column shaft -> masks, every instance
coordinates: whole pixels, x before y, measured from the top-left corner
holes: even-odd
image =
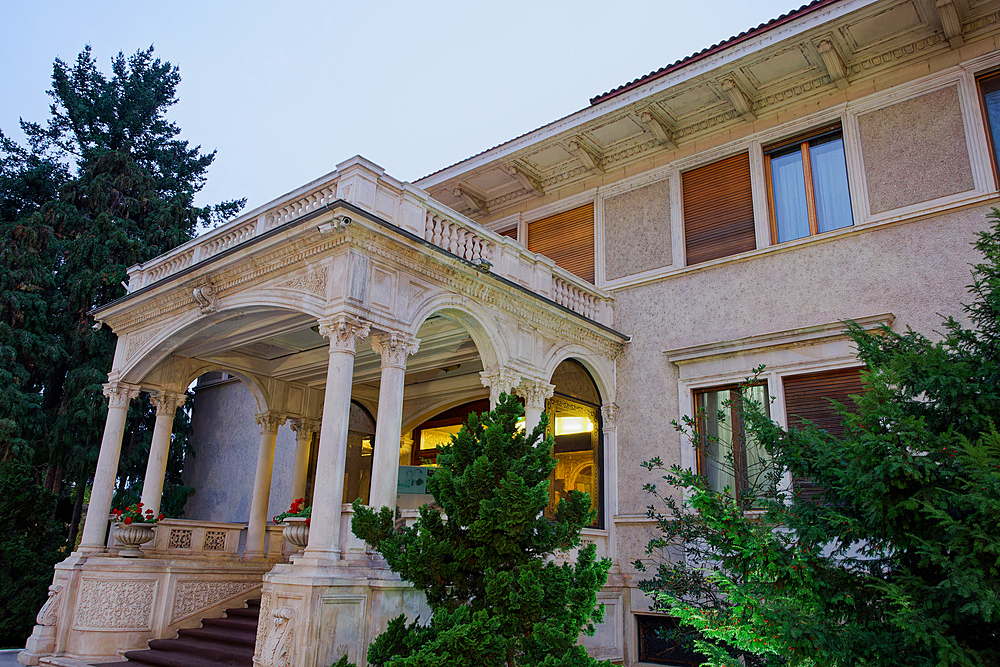
[[[159,514],[173,424],[177,408],[185,402],[186,397],[182,394],[162,393],[150,397],[156,408],[156,416],[141,498],[144,509],[151,509],[155,517]]]
[[[121,445],[126,424],[129,401],[139,392],[137,387],[121,383],[105,384],[104,393],[109,399],[109,408],[104,431],[80,548],[81,552],[102,550],[105,546],[105,533],[111,508],[117,473]]]
[[[373,465],[369,505],[375,508],[388,507],[395,509],[396,505],[401,432],[406,360],[418,350],[419,341],[398,332],[390,332],[372,337],[372,347],[381,357],[382,368],[379,395],[378,414],[373,456]]]
[[[245,558],[263,557],[269,500],[275,445],[278,427],[285,421],[284,417],[268,413],[256,414],[257,421],[261,428],[261,433],[247,536],[244,552]]]
[[[330,339],[330,354],[317,458],[317,471],[313,497],[312,516],[309,542],[302,559],[321,562],[340,559],[341,545],[340,534],[347,452],[347,442],[356,340],[369,334],[369,325],[342,316],[332,321],[320,321],[320,333]]]
[[[299,419],[292,422],[292,427],[296,434],[296,449],[293,467],[290,504],[294,500],[305,497],[307,482],[308,468],[311,442],[314,433],[319,430],[318,423],[310,420]]]

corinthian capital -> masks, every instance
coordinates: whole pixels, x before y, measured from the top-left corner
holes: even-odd
[[[319,432],[321,427],[321,422],[318,420],[302,418],[289,419],[289,424],[292,430],[297,434],[297,438],[307,438],[311,437],[313,433]]]
[[[407,357],[416,353],[418,349],[420,340],[399,332],[390,332],[373,335],[371,343],[373,350],[381,356],[381,368],[387,367],[405,369]]]
[[[280,414],[272,412],[260,413],[255,415],[255,421],[260,427],[261,433],[276,433],[279,427],[285,423],[286,417]]]
[[[511,394],[513,390],[520,382],[521,378],[520,374],[503,367],[495,366],[480,373],[482,384],[490,389],[490,397],[491,405],[495,405],[499,402],[501,393]]]
[[[525,406],[541,409],[544,409],[546,400],[553,396],[555,385],[540,380],[525,378],[514,391],[525,400]]]
[[[110,382],[103,385],[103,393],[109,400],[109,408],[127,408],[131,400],[140,393],[140,388],[134,385],[121,382]]]
[[[165,415],[173,416],[177,408],[183,406],[187,397],[185,393],[159,391],[150,394],[150,401],[156,408],[156,416]]]
[[[355,352],[357,341],[367,336],[370,332],[370,324],[352,316],[346,315],[340,315],[319,320],[319,333],[330,340],[330,352]]]

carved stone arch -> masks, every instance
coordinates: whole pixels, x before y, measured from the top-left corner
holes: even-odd
[[[294,304],[289,301],[289,291],[271,286],[263,288],[255,288],[225,297],[224,309],[220,308],[220,312],[251,309],[257,310],[270,308],[301,313],[319,319],[327,315],[326,308],[327,303],[325,298],[321,298],[315,295],[300,293],[298,298]]]
[[[292,307],[271,294],[266,299],[250,298],[244,303],[242,299],[238,300],[227,300],[224,306],[210,313],[202,313],[197,310],[190,310],[170,318],[167,322],[155,330],[155,334],[142,345],[143,353],[131,358],[126,358],[124,365],[118,370],[123,381],[138,383],[158,365],[167,359],[186,343],[198,336],[207,333],[212,327],[240,314],[271,310],[278,310],[306,315],[317,319],[322,316],[322,309],[314,312]],[[149,327],[157,327],[155,323]]]
[[[491,311],[461,295],[440,293],[429,298],[418,306],[411,321],[411,334],[416,335],[423,322],[433,314],[440,313],[447,315],[462,325],[469,333],[479,352],[484,368],[488,368],[497,365],[506,366],[511,356],[506,343],[491,315]]]
[[[224,372],[240,380],[249,390],[253,396],[257,405],[257,413],[265,413],[270,410],[268,394],[263,383],[256,376],[231,369],[220,364],[204,362],[191,367],[187,380],[189,386],[191,382],[208,372],[219,371]]]
[[[557,367],[564,361],[571,359],[581,364],[589,373],[597,388],[602,404],[606,404],[615,402],[614,381],[614,367],[612,361],[605,359],[579,345],[571,344],[557,348],[550,353],[544,367],[543,377],[548,381],[550,381]]]

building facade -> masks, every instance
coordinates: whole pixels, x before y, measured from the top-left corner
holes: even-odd
[[[630,565],[651,537],[641,461],[654,457],[701,470],[714,484],[739,490],[753,459],[729,476],[670,426],[671,421],[717,405],[759,365],[772,419],[784,425],[858,389],[858,360],[843,333],[843,320],[930,332],[965,299],[975,238],[999,197],[994,129],[1000,131],[1000,2],[972,0],[817,0],[809,5],[591,100],[587,108],[410,184],[399,182],[364,157],[346,160],[333,172],[131,271],[128,295],[96,312],[120,337],[107,388],[109,415],[82,544],[56,571],[51,594],[21,660],[29,665],[56,659],[107,661],[251,598],[262,598],[255,663],[325,667],[345,652],[361,664],[369,643],[398,612],[421,613],[422,600],[349,533],[349,500],[399,507],[407,521],[428,497],[420,492],[434,450],[467,416],[512,391],[523,398],[529,427],[548,411],[560,462],[550,489],[553,504],[570,488],[590,491],[600,518],[584,535],[615,563],[601,596],[606,620],[585,643],[593,655],[627,665],[674,664],[650,631],[658,623]],[[166,521],[140,559],[123,559],[107,522],[127,402],[142,390],[154,397],[159,415],[142,499],[158,507],[172,414],[194,380],[199,380],[194,421],[196,458],[185,474],[195,489],[183,520]],[[268,519],[299,497],[310,497],[314,510],[308,546],[296,555]],[[698,425],[737,442],[722,424]]]

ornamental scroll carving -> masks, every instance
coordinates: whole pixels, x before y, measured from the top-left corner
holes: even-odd
[[[260,621],[258,625],[255,643],[254,660],[255,667],[259,663],[270,628],[270,619],[271,595],[267,593],[263,593],[261,599],[259,617]]]
[[[260,586],[260,582],[203,581],[180,582],[177,586],[174,600],[172,622],[177,622]]]
[[[330,318],[324,318],[319,321],[319,333],[330,340],[330,352],[343,351],[355,353],[357,341],[369,335],[370,331],[370,324],[359,319],[349,316],[341,316]]]
[[[514,372],[504,368],[497,367],[493,367],[480,373],[482,384],[490,389],[490,401],[492,406],[499,402],[501,393],[505,393],[510,394],[521,381],[521,376]]]
[[[401,333],[391,332],[372,336],[371,344],[374,351],[381,356],[381,368],[396,368],[405,369],[407,357],[416,353],[419,347],[419,340]]]
[[[259,660],[260,667],[291,667],[291,649],[293,630],[291,620],[294,615],[294,610],[290,607],[278,607],[270,616],[268,620],[270,626]]]
[[[327,285],[328,271],[326,266],[316,270],[295,278],[278,283],[276,287],[286,288],[314,294],[323,297],[327,296]]]
[[[48,592],[48,598],[36,616],[36,624],[44,626],[55,626],[58,621],[58,609],[63,588],[61,585],[49,585]]]
[[[155,597],[156,582],[147,580],[108,580],[84,579],[81,588],[80,596],[75,616],[75,626],[89,628],[140,629],[145,630],[150,628],[153,602]]]

